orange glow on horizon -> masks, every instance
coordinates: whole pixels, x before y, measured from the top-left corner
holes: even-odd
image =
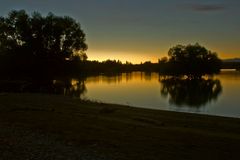
[[[163,57],[167,57],[167,53],[151,54],[142,53],[138,53],[130,52],[132,53],[123,52],[119,52],[103,51],[97,52],[93,51],[89,51],[88,53],[87,51],[88,59],[89,60],[96,60],[101,62],[109,59],[112,60],[119,60],[123,63],[126,63],[126,61],[130,62],[134,64],[138,64],[143,63],[147,61],[151,61],[153,63],[157,63],[159,59]],[[240,54],[234,53],[224,54],[226,53],[217,52],[220,59],[224,59],[239,58],[240,56],[239,56]]]
[[[144,53],[129,53],[123,52],[125,53],[115,52],[111,52],[107,51],[109,52],[87,52],[88,58],[88,60],[96,60],[101,62],[109,59],[112,60],[119,60],[123,63],[126,63],[126,61],[130,62],[134,64],[138,64],[143,63],[147,61],[151,61],[152,63],[156,63],[161,56],[158,57],[152,54],[152,55]]]
[[[240,54],[235,53],[231,53],[227,54],[221,53],[222,54],[218,54],[219,58],[224,59],[230,59],[235,58],[239,58],[240,56],[239,57]]]

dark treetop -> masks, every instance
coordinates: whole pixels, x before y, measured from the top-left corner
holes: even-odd
[[[37,70],[44,67],[51,68],[55,67],[58,68],[58,64],[62,64],[67,60],[76,59],[76,58],[80,59],[81,58],[86,59],[87,57],[84,51],[87,50],[87,46],[85,42],[85,35],[80,26],[80,24],[70,17],[65,16],[63,17],[53,15],[55,14],[50,13],[45,17],[39,13],[35,12],[29,16],[24,10],[16,11],[14,10],[9,13],[7,17],[0,17],[0,51],[1,65],[6,64],[11,64],[10,66],[6,66],[3,68],[7,69],[14,68],[16,71],[18,68],[22,68],[22,71],[27,72],[33,68]]]
[[[214,74],[219,73],[219,72],[221,68],[221,61],[218,57],[217,54],[208,50],[204,47],[197,43],[193,45],[190,45],[192,44],[186,46],[182,45],[178,45],[174,47],[170,48],[169,52],[168,53],[169,58],[163,58],[163,59],[159,61],[160,67],[160,72],[167,73],[165,74],[181,75],[185,75],[189,77],[187,78],[192,78],[201,77],[202,75],[209,74]]]

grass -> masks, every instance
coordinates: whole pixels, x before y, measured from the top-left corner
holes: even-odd
[[[79,159],[94,160],[103,159],[110,160],[114,159],[125,160],[138,159],[138,160],[181,159],[238,159],[239,155],[240,141],[240,119],[182,113],[141,109],[130,107],[111,104],[106,104],[87,101],[82,101],[68,97],[53,95],[29,94],[0,94],[0,159],[6,160],[17,159]]]

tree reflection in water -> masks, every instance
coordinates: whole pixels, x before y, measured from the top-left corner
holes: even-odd
[[[87,89],[85,83],[86,78],[81,78],[73,79],[69,78],[66,78],[62,79],[58,79],[54,80],[50,79],[41,79],[25,80],[3,81],[3,79],[0,83],[0,92],[10,92],[25,93],[40,93],[51,94],[64,95],[73,97],[80,98],[86,93]]]
[[[218,97],[222,91],[222,88],[221,83],[219,80],[207,79],[202,79],[204,78],[198,79],[188,79],[176,78],[172,77],[170,78],[166,78],[160,79],[160,83],[162,84],[161,93],[161,95],[165,97],[169,96],[169,102],[170,104],[174,104],[178,106],[183,106],[198,107],[203,106],[212,101],[213,100],[217,100]]]
[[[81,79],[70,79],[68,80],[63,81],[59,80],[53,80],[53,82],[55,89],[60,89],[60,94],[62,94],[68,96],[79,98],[81,98],[87,91],[86,85],[85,84],[85,80]]]

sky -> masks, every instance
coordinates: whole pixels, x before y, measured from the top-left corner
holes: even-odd
[[[198,43],[204,46],[211,51],[217,52],[220,58],[231,58],[240,57],[240,0],[0,0],[0,16],[6,16],[10,10],[14,10],[25,9],[29,14],[36,10],[44,15],[50,12],[60,16],[66,15],[75,19],[80,23],[83,30],[86,34],[87,42],[89,48],[86,53],[87,53],[89,60],[98,60],[115,59],[123,62],[128,61],[135,63],[139,63],[147,61],[157,62],[160,57],[167,56],[168,49],[178,44],[186,45]]]

